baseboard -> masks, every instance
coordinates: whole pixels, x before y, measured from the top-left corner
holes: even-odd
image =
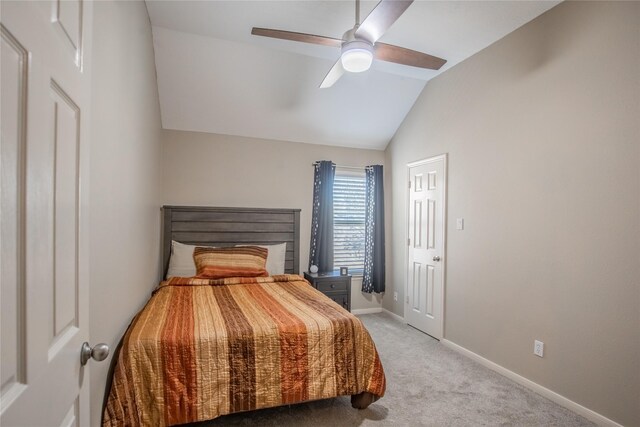
[[[382,312],[382,308],[380,307],[372,307],[374,308],[357,309],[353,309],[352,308],[351,313],[357,315],[367,314],[378,313]]]
[[[446,339],[442,339],[440,342],[447,347],[508,378],[523,386],[568,409],[601,426],[614,427],[622,427],[620,424],[561,395],[520,375],[489,360],[465,348]]]
[[[399,321],[403,323],[406,323],[404,317],[402,317],[386,309],[382,308],[382,312],[384,312]]]

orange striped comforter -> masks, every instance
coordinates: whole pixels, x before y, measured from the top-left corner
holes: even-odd
[[[385,392],[385,376],[374,343],[360,321],[295,274],[270,277],[216,279],[174,278],[162,283],[145,307],[134,319],[125,335],[114,372],[113,380],[103,419],[103,426],[163,426],[210,419],[231,413],[344,395],[355,395],[366,391],[380,398]]]

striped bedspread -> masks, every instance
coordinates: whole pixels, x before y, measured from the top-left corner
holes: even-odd
[[[297,275],[282,275],[273,277],[212,279],[174,278],[162,283],[144,308],[134,319],[124,337],[114,372],[112,385],[103,417],[103,426],[164,426],[211,419],[225,414],[345,395],[355,395],[366,391],[380,398],[385,392],[385,378],[382,366],[373,342],[360,320],[322,294]]]

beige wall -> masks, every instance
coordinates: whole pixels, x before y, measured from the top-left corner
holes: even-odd
[[[404,295],[406,172],[407,162],[449,152],[448,232],[445,338],[626,426],[640,424],[640,3],[565,2],[428,83],[386,152],[392,171],[393,212],[392,249],[394,257],[391,285]],[[545,342],[545,357],[541,359],[532,354],[534,338]],[[403,315],[403,305],[387,297],[384,307]],[[465,231],[455,231],[455,218],[465,218]]]
[[[131,319],[149,297],[152,289],[157,283],[160,260],[159,240],[160,228],[160,131],[161,127],[150,24],[144,2],[96,2],[94,23],[92,117],[90,221],[91,254],[90,277],[90,335],[93,343],[104,342],[110,345],[112,353]],[[99,425],[103,397],[110,358],[101,363],[91,363],[91,425]]]
[[[164,130],[162,134],[163,148],[163,204],[247,207],[301,208],[301,239],[300,272],[307,268],[309,248],[313,179],[313,162],[317,160],[331,160],[338,165],[359,166],[384,163],[384,151],[365,150],[267,140],[203,133]],[[380,308],[380,296],[360,293],[361,279],[354,279],[352,285],[352,309]]]

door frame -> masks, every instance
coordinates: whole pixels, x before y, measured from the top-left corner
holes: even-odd
[[[410,168],[440,160],[443,160],[444,166],[443,173],[444,177],[443,200],[443,219],[442,228],[443,243],[442,282],[442,297],[441,306],[442,320],[440,330],[440,335],[444,340],[445,336],[445,317],[446,313],[445,308],[446,295],[447,247],[447,236],[448,222],[447,218],[448,182],[448,152],[442,154],[407,163],[406,170],[406,178],[405,182],[411,183]],[[405,200],[406,215],[405,213],[405,233],[404,237],[405,247],[405,260],[403,264],[404,274],[404,301],[403,305],[405,312],[407,307],[409,276],[407,264],[409,259],[409,242],[410,211],[409,207],[410,199],[410,190],[405,186],[406,193]],[[405,322],[407,322],[405,314]]]

